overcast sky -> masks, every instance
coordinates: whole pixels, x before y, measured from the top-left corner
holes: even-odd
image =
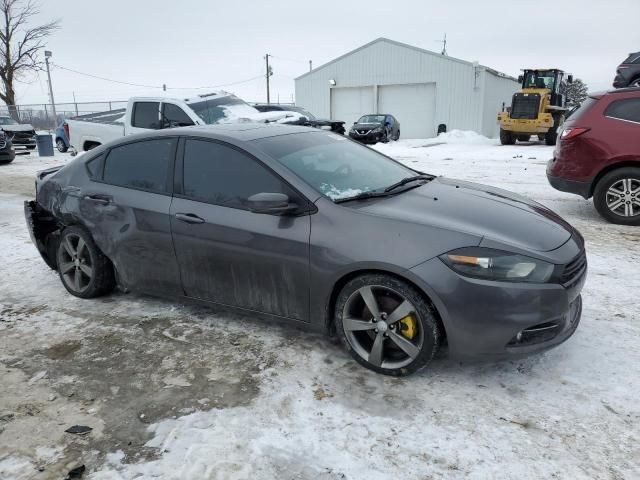
[[[591,90],[609,89],[617,66],[630,51],[640,51],[640,0],[612,0],[605,2],[577,0],[520,2],[511,0],[420,0],[366,1],[236,0],[232,1],[176,0],[47,0],[42,2],[40,20],[61,19],[61,29],[50,38],[49,49],[53,51],[53,62],[63,67],[111,79],[152,86],[166,84],[168,88],[190,88],[170,91],[178,96],[205,92],[192,87],[222,85],[252,79],[244,83],[223,87],[249,101],[262,101],[266,98],[264,53],[273,54],[272,100],[291,101],[294,91],[294,78],[308,70],[308,59],[318,66],[381,36],[434,51],[442,49],[440,41],[446,31],[450,56],[482,64],[514,76],[524,67],[541,66],[559,67],[586,81]],[[155,89],[110,83],[54,68],[52,74],[56,103],[72,101],[74,92],[78,101],[115,100],[159,92]],[[45,73],[18,87],[18,103],[35,103],[48,101]]]

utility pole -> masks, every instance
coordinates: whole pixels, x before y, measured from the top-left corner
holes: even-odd
[[[443,42],[443,48],[441,54],[445,56],[447,55],[446,46],[447,42],[446,33],[445,31],[444,38],[441,42],[442,44]]]
[[[312,69],[312,60],[309,60],[309,70],[311,73]]]
[[[49,59],[52,55],[51,51],[45,50],[45,60],[47,72],[48,79],[49,91],[50,100],[52,105],[53,117],[53,125],[55,129],[57,126],[57,116],[53,92],[51,79],[50,72]]]
[[[269,64],[269,59],[270,55],[266,53],[265,57],[266,63],[266,80],[267,100],[267,104],[270,104],[270,76],[274,74]]]

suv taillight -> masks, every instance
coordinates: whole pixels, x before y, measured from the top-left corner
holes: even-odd
[[[591,129],[589,128],[576,127],[572,128],[570,127],[563,130],[561,137],[563,140],[567,140],[572,139],[581,135],[585,133]]]

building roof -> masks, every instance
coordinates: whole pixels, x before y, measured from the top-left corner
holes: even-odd
[[[342,59],[379,42],[385,42],[399,47],[411,49],[423,53],[435,56],[474,67],[475,63],[448,56],[435,52],[410,45],[383,37],[380,37],[368,43],[346,53],[320,66],[315,68],[311,71],[297,77],[294,79],[297,80],[303,78],[316,72]],[[496,76],[517,81],[517,79],[511,76],[482,65],[477,65],[490,73]]]

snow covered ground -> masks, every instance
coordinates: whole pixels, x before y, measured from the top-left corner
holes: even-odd
[[[460,363],[441,357],[419,374],[401,379],[379,376],[358,366],[334,341],[239,315],[118,293],[96,301],[84,301],[67,295],[55,274],[47,269],[29,240],[22,214],[22,202],[33,186],[33,172],[69,158],[62,154],[49,161],[32,156],[18,158],[12,165],[0,166],[0,385],[0,478],[33,479],[63,478],[70,469],[85,463],[90,479],[162,478],[167,479],[356,479],[499,478],[640,479],[640,317],[637,300],[640,283],[640,229],[607,224],[597,215],[589,201],[551,189],[543,173],[552,149],[536,143],[502,147],[498,142],[467,133],[454,132],[436,139],[402,141],[375,147],[422,171],[494,185],[528,195],[558,212],[580,230],[586,238],[590,270],[584,293],[584,317],[576,335],[558,348],[528,359],[490,364]],[[80,438],[63,431],[75,424],[92,426],[92,432]]]

